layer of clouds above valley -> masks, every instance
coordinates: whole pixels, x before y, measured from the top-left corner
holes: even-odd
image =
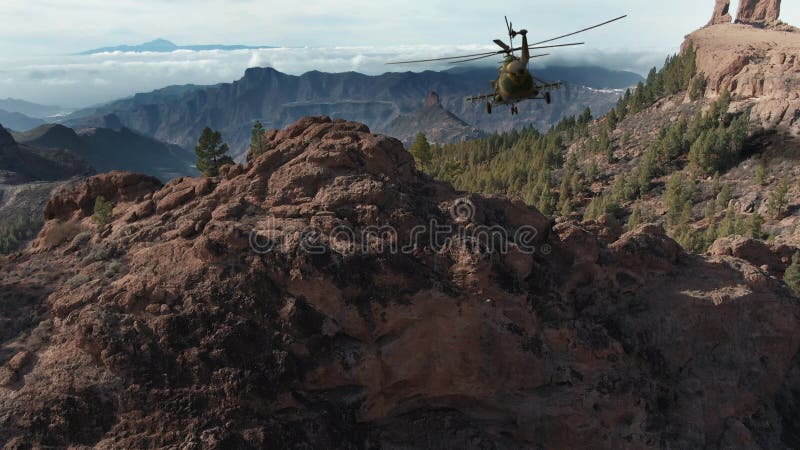
[[[122,52],[42,58],[30,60],[5,61],[0,71],[0,98],[11,97],[47,104],[55,104],[67,107],[84,107],[176,84],[212,84],[239,79],[248,67],[272,67],[281,72],[297,75],[313,70],[328,72],[354,71],[374,75],[390,71],[446,70],[454,66],[445,63],[417,65],[387,66],[386,62],[391,60],[424,58],[495,50],[490,46],[408,46],[387,48],[371,47],[298,48],[287,48],[223,51],[219,50],[203,51],[180,50],[169,53],[132,53]],[[633,53],[621,51],[592,52],[585,49],[560,49],[551,56],[535,61],[541,65],[598,65],[609,68],[644,73],[649,67],[660,64],[665,56],[646,52]],[[500,58],[488,58],[486,64],[494,65]]]

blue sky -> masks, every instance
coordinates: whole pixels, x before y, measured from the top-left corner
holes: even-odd
[[[588,43],[584,48],[560,50],[544,64],[587,62],[643,72],[679,47],[685,35],[708,22],[714,0],[615,0],[505,1],[375,0],[227,0],[3,0],[4,23],[0,30],[0,97],[10,96],[73,106],[82,106],[174,83],[210,83],[235,80],[250,65],[269,65],[292,74],[314,69],[329,71],[356,70],[371,74],[386,71],[383,61],[397,57],[439,56],[466,50],[490,48],[492,38],[504,38],[503,15],[508,15],[517,27],[526,27],[532,36],[545,38],[574,30],[626,13],[631,16],[623,22],[579,36]],[[182,44],[239,44],[302,47],[291,51],[203,52],[168,55],[111,55],[79,58],[67,55],[91,48],[148,41],[160,37]],[[800,1],[785,1],[781,17],[789,23],[800,24]],[[416,66],[414,71],[440,67]]]

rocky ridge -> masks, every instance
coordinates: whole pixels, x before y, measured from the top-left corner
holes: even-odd
[[[702,258],[688,255],[657,226],[644,225],[622,236],[612,221],[583,225],[562,219],[555,223],[532,208],[504,198],[460,193],[419,173],[398,140],[370,133],[365,125],[315,117],[267,134],[271,150],[243,165],[225,166],[219,178],[180,178],[164,185],[140,175],[117,173],[94,176],[78,189],[57,194],[47,208],[48,223],[31,251],[4,261],[0,268],[0,442],[13,449],[29,446],[307,448],[666,448],[795,447],[800,444],[800,338],[798,301],[769,272],[726,253]],[[539,231],[524,243],[535,246],[533,254],[506,237],[507,252],[488,252],[490,241],[453,239],[441,245],[408,245],[414,230],[433,221],[465,231],[492,225],[513,235],[529,226]],[[113,222],[96,231],[86,207],[100,192],[115,203]],[[351,240],[342,230],[362,231],[391,224],[398,233],[371,232]],[[406,252],[385,251],[396,243]]]
[[[9,132],[0,125],[0,184],[17,184],[34,181],[45,181],[64,180],[74,176],[86,175],[94,172],[91,166],[84,160],[68,150],[40,148],[17,143]]]

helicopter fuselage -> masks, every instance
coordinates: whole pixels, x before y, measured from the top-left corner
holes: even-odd
[[[522,66],[522,62],[518,59],[511,60],[510,57],[500,68],[499,77],[492,83],[495,89],[494,104],[509,104],[516,103],[522,100],[538,97],[539,89],[527,67]]]

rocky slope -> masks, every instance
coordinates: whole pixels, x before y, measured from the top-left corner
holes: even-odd
[[[690,33],[681,47],[684,54],[691,47],[696,53],[697,79],[706,79],[706,86],[694,101],[689,91],[663,97],[644,110],[629,114],[615,125],[610,133],[612,155],[585,155],[585,149],[590,139],[596,139],[608,129],[608,118],[602,118],[591,125],[590,138],[572,142],[567,153],[577,155],[583,174],[593,165],[597,174],[591,185],[587,197],[611,193],[619,178],[628,180],[646,160],[648,149],[664,132],[681,119],[690,120],[700,112],[709,110],[725,91],[732,93],[731,113],[750,111],[749,135],[735,163],[721,171],[716,179],[712,175],[699,173],[684,153],[669,162],[675,169],[652,180],[649,190],[635,200],[623,201],[621,219],[627,218],[635,206],[641,206],[653,221],[667,221],[667,182],[675,173],[684,176],[692,190],[692,228],[701,232],[723,221],[729,208],[742,220],[752,220],[756,214],[763,220],[762,231],[779,245],[787,245],[796,251],[800,248],[800,185],[796,182],[800,177],[800,68],[800,31],[786,25],[756,26],[721,22]],[[775,215],[770,210],[770,202],[784,186],[786,202],[783,214]],[[722,184],[730,189],[731,201],[717,205],[718,211],[708,218],[708,210],[718,203],[719,188]],[[783,254],[781,267],[790,260]]]
[[[429,142],[442,144],[465,141],[482,137],[485,133],[461,120],[442,106],[440,98],[436,92],[431,92],[425,99],[422,108],[413,113],[399,116],[386,127],[385,133],[402,141],[408,148],[412,143],[419,132],[425,133]]]
[[[155,176],[164,181],[183,176],[198,174],[193,165],[197,159],[193,151],[188,151],[175,145],[170,145],[132,131],[124,127],[114,128],[91,128],[75,131],[62,125],[51,124],[41,126],[24,133],[16,133],[15,138],[19,142],[39,147],[69,150],[86,160],[99,171],[104,172],[114,170],[132,171]]]
[[[498,70],[478,68],[443,72],[389,73],[378,76],[368,76],[356,73],[329,74],[314,71],[298,76],[287,75],[270,68],[251,68],[238,81],[214,86],[172,87],[122,100],[101,107],[79,112],[69,117],[64,124],[77,129],[97,126],[97,121],[112,114],[119,118],[122,125],[162,141],[192,149],[205,126],[219,130],[230,145],[234,156],[241,157],[248,149],[252,124],[259,119],[267,128],[281,128],[304,116],[322,114],[366,123],[374,130],[384,132],[392,121],[405,114],[411,114],[419,109],[419,101],[431,91],[439,92],[444,108],[474,127],[485,131],[507,130],[527,123],[546,129],[565,115],[578,114],[587,106],[599,113],[607,111],[620,95],[614,88],[628,87],[642,79],[636,74],[585,67],[570,70],[557,68],[536,70],[537,77],[574,83],[555,95],[553,104],[548,106],[541,102],[528,102],[522,105],[518,116],[495,114],[488,116],[481,105],[470,105],[463,99],[489,89],[489,80],[496,78]]]
[[[91,178],[76,190],[56,194],[45,211],[48,222],[31,251],[0,263],[0,440],[10,449],[34,446],[116,448],[170,447],[185,448],[788,448],[800,446],[800,304],[771,274],[734,256],[687,256],[658,226],[644,225],[622,236],[613,220],[585,226],[564,219],[554,223],[533,209],[504,198],[462,194],[417,172],[399,140],[371,134],[365,125],[307,117],[281,132],[268,132],[271,150],[243,166],[225,166],[220,178],[176,179],[162,187],[156,179],[118,172]],[[113,222],[97,231],[88,216],[98,194],[115,202]],[[451,239],[425,240],[432,223],[449,226]]]

